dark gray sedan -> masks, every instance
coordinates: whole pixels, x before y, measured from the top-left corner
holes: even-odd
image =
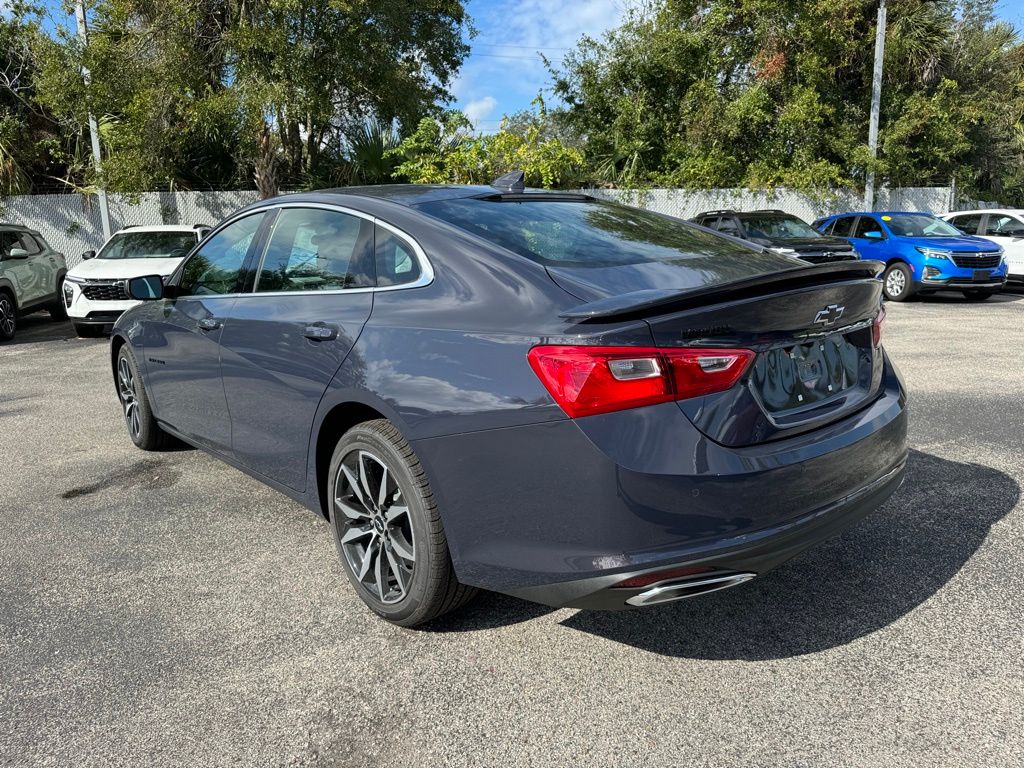
[[[111,364],[131,439],[142,449],[159,449],[175,438],[212,453],[329,518],[347,575],[365,604],[387,620],[411,627],[465,603],[481,587],[556,606],[617,609],[668,602],[743,583],[848,526],[885,500],[901,483],[907,453],[905,396],[898,373],[881,346],[882,320],[878,263],[861,261],[809,266],[665,216],[572,194],[524,191],[514,176],[490,187],[394,186],[344,189],[276,198],[245,208],[218,225],[165,284],[157,277],[132,279],[128,291],[145,302],[121,316],[112,335]]]

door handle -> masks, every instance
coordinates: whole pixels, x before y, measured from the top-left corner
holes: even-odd
[[[220,319],[210,317],[212,318],[203,318],[198,321],[198,327],[204,331],[213,331],[218,329],[221,327],[222,323]]]
[[[310,324],[305,327],[303,334],[305,338],[315,341],[326,341],[336,339],[338,335],[338,329],[334,327],[322,324]]]

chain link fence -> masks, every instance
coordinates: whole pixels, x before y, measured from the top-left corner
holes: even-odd
[[[689,190],[679,189],[618,190],[589,189],[579,190],[600,198],[622,202],[682,218],[690,218],[703,211],[730,208],[737,210],[780,209],[810,222],[823,216],[863,208],[862,194],[854,190],[837,190],[823,196],[782,189],[763,191],[740,189]],[[66,255],[69,266],[77,265],[84,250],[98,250],[104,243],[98,203],[96,197],[76,194],[53,194],[0,198],[0,221],[22,224],[41,232],[52,246]],[[257,200],[257,192],[251,191],[183,192],[147,192],[135,197],[109,195],[112,231],[131,225],[176,224],[215,224],[234,211]],[[961,200],[959,205],[953,204],[954,192],[950,187],[880,189],[877,196],[876,210],[929,211],[939,213],[954,209],[995,207],[995,204]]]

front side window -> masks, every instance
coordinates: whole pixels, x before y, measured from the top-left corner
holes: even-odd
[[[751,235],[764,238],[787,240],[791,239],[812,238],[821,236],[818,232],[796,217],[774,214],[748,214],[742,216],[741,219]]]
[[[963,233],[952,225],[936,217],[925,214],[910,214],[908,215],[895,215],[886,217],[886,221],[891,232],[898,237],[960,237]]]
[[[969,234],[973,234],[977,233],[982,217],[980,214],[972,214],[952,217],[950,221],[954,226],[963,232]]]
[[[20,238],[20,247],[26,251],[30,255],[41,253],[41,248],[35,238],[30,234],[26,232],[22,232]]]
[[[114,260],[123,259],[161,258],[184,257],[197,242],[195,232],[134,232],[128,231],[116,235],[97,253],[97,258]]]
[[[10,255],[10,251],[14,248],[22,248],[20,241],[19,233],[12,231],[0,231],[0,255],[5,257]]]
[[[871,239],[879,240],[884,238],[884,234],[880,224],[872,217],[865,216],[861,216],[858,222],[853,236],[854,238]]]
[[[372,259],[373,224],[368,220],[337,211],[311,208],[285,208],[280,211],[263,260],[256,287],[256,292],[279,292],[338,290],[373,286]]]
[[[1024,237],[1024,223],[1011,216],[1003,214],[997,215],[990,214],[986,228],[985,234],[992,236],[1015,237]]]
[[[200,296],[232,293],[238,290],[239,275],[247,253],[258,231],[265,214],[261,212],[247,216],[228,225],[212,237],[185,263],[178,294]]]

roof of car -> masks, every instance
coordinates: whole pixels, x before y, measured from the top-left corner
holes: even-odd
[[[209,228],[208,224],[198,224],[194,225],[132,225],[124,227],[113,234],[120,234],[126,232],[194,232],[201,228]]]
[[[358,186],[320,190],[315,194],[347,196],[357,196],[383,199],[400,204],[409,206],[436,200],[465,198],[499,194],[499,190],[485,185],[432,185],[394,184],[390,185]]]

